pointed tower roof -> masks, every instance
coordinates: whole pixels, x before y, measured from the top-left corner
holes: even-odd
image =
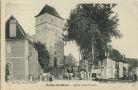
[[[47,13],[57,17],[63,19],[56,10],[55,8],[50,6],[46,4],[43,8],[38,15],[35,16],[37,17],[45,13]]]

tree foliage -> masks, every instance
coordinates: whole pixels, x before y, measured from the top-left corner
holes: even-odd
[[[69,34],[65,35],[65,40],[68,41],[75,41],[80,48],[80,52],[83,59],[86,59],[92,61],[92,55],[95,59],[93,60],[101,59],[99,58],[104,57],[104,54],[107,48],[107,43],[111,42],[111,38],[113,37],[120,38],[121,36],[121,35],[118,29],[117,30],[118,22],[117,24],[118,20],[117,14],[115,15],[112,9],[117,5],[115,4],[80,4],[76,6],[76,8],[71,11],[69,19],[67,19],[67,21],[65,31],[66,29],[68,33]]]
[[[45,71],[47,70],[49,63],[49,53],[45,45],[46,44],[41,43],[43,42],[37,41],[39,42],[34,42],[34,45],[36,49],[38,52],[38,60],[42,69]]]

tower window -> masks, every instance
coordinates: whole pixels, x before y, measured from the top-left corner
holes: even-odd
[[[53,19],[51,19],[51,22],[53,22]]]
[[[54,55],[56,55],[56,51],[54,51]]]
[[[58,58],[54,57],[54,67],[57,67],[57,59]]]

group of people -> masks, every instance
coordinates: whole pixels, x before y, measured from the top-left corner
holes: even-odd
[[[40,80],[43,81],[53,81],[53,76],[49,73],[42,73],[44,74],[40,74]]]
[[[76,79],[77,76],[79,79],[84,79],[86,77],[86,73],[87,72],[83,71],[81,72],[80,72],[78,76],[74,75],[74,73],[69,73],[67,72],[63,74],[60,73],[57,77],[57,79],[62,79],[69,80]],[[41,81],[53,81],[54,77],[53,79],[54,75],[50,73],[41,73],[38,78],[36,74],[34,74],[30,75],[29,80],[32,81],[36,81],[37,79]],[[122,81],[123,80],[128,80],[137,81],[137,75],[135,70],[132,70],[128,72],[126,69],[123,73]]]
[[[35,74],[30,74],[29,76],[29,80],[30,82],[34,82],[38,80],[38,78],[36,74],[34,73]]]
[[[132,70],[128,72],[129,71],[124,71],[123,74],[123,80],[128,80],[137,81],[137,75],[135,69]]]
[[[73,75],[72,73],[66,73],[63,75],[63,79],[70,80],[72,79]]]
[[[38,78],[35,74],[30,74],[29,77],[29,81],[31,82],[40,81],[38,80],[43,81],[53,81],[53,78],[51,74],[47,73],[43,73],[42,75],[42,72],[39,76]]]

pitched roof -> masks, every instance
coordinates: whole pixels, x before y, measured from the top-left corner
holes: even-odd
[[[138,67],[138,59],[131,58],[127,58],[126,60],[128,63],[129,64],[133,67]]]
[[[63,19],[56,10],[55,8],[48,5],[45,5],[38,15],[36,15],[36,17],[41,15],[45,13],[47,13],[57,17]]]
[[[6,22],[5,28],[6,38],[7,39],[22,39],[25,38],[23,39],[27,38],[27,36],[24,30],[23,29],[14,16],[11,16]],[[12,37],[12,38],[9,36],[10,32],[10,20],[16,20],[16,31],[17,29],[16,37]]]

